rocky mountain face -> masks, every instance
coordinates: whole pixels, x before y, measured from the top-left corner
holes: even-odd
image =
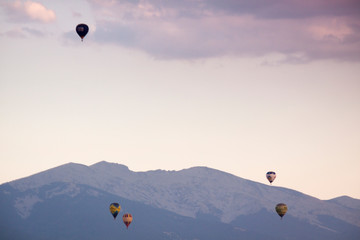
[[[309,196],[293,190],[254,182],[220,171],[204,167],[196,167],[179,171],[167,171],[159,170],[143,172],[133,172],[123,165],[105,162],[100,162],[90,166],[70,163],[24,178],[0,186],[0,228],[8,230],[0,234],[8,234],[9,239],[22,239],[26,236],[32,236],[41,239],[84,239],[115,239],[117,234],[128,235],[135,239],[237,239],[241,236],[247,239],[336,239],[360,239],[360,200],[345,196],[325,201]],[[122,207],[121,213],[132,211],[134,218],[133,226],[129,226],[130,231],[115,232],[110,229],[120,229],[121,220],[117,220],[117,227],[112,220],[108,208],[110,203],[118,201]],[[274,206],[281,201],[288,205],[288,211],[283,220],[275,213]],[[46,234],[50,229],[53,236],[49,238]],[[91,235],[87,226],[93,226]],[[22,236],[15,236],[13,232],[18,232]],[[105,234],[108,238],[102,238],[100,234]]]

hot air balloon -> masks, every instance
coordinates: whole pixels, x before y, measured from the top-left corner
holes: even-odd
[[[281,218],[282,220],[282,218],[286,213],[288,209],[286,204],[282,203],[280,203],[276,205],[275,209],[278,214]]]
[[[120,207],[119,203],[113,203],[111,204],[110,205],[110,211],[114,218],[114,220],[120,211],[121,209],[121,205]]]
[[[84,37],[85,37],[89,30],[89,27],[85,24],[81,23],[83,24],[78,24],[76,27],[76,31],[79,36],[80,36],[82,42]]]
[[[266,177],[270,183],[270,184],[274,181],[276,177],[276,173],[272,171],[270,171],[266,173]]]
[[[128,227],[132,221],[133,219],[132,215],[128,213],[127,213],[123,215],[123,221],[127,228],[128,228]]]

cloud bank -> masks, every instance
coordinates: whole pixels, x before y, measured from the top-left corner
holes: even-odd
[[[2,4],[5,9],[6,13],[7,11],[7,16],[13,21],[18,22],[39,21],[37,22],[47,23],[52,22],[56,19],[56,15],[54,11],[46,8],[46,7],[41,4],[37,2],[29,1],[21,2],[23,1],[11,1]]]
[[[272,1],[262,0],[225,0],[221,1],[213,0],[127,0],[123,1],[101,0],[89,0],[95,14],[97,29],[93,36],[97,42],[117,44],[123,46],[142,50],[155,57],[169,59],[191,59],[222,56],[228,55],[235,56],[260,56],[272,53],[280,53],[295,61],[304,61],[316,59],[334,59],[360,61],[360,1],[354,0],[315,0],[311,1],[293,0],[276,0]]]

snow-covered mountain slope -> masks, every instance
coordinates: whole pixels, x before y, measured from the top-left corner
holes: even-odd
[[[124,198],[141,202],[156,207],[171,211],[184,216],[195,217],[201,214],[209,214],[219,218],[223,223],[228,223],[240,216],[254,214],[263,209],[273,213],[276,203],[283,202],[288,205],[288,215],[307,221],[315,225],[322,226],[318,216],[330,216],[360,227],[360,217],[359,210],[347,207],[344,199],[329,201],[324,201],[290,189],[267,185],[251,181],[217,170],[204,167],[196,167],[179,171],[167,171],[159,170],[143,172],[132,172],[126,166],[102,161],[90,166],[71,163],[54,168],[29,177],[8,183],[14,188],[21,191],[33,190],[56,182],[62,182],[87,185]],[[35,195],[25,197],[33,204],[43,200]],[[360,200],[353,199],[352,206],[357,204]],[[24,214],[30,214],[29,211],[19,210]],[[25,199],[18,199],[18,202],[25,201]],[[73,195],[75,191],[70,191]]]
[[[200,214],[193,218],[179,215],[173,212],[150,206],[140,202],[129,200],[89,186],[72,183],[56,182],[39,188],[34,188],[21,192],[6,184],[0,186],[0,239],[23,240],[27,239],[48,240],[77,240],[81,239],[94,240],[101,239],[114,240],[118,239],[151,240],[155,239],[170,240],[217,240],[221,239],[232,240],[244,239],[251,240],[265,239],[270,240],[305,240],[310,239],[325,240],[358,240],[360,235],[360,228],[331,217],[323,217],[322,221],[327,228],[317,226],[296,218],[290,215],[281,221],[274,211],[269,212],[264,209],[254,214],[240,216],[230,223],[221,222],[218,218],[208,214]],[[115,221],[109,211],[109,204],[114,201],[119,202],[123,208]],[[120,216],[129,211],[134,217],[133,222],[127,230]],[[23,205],[21,209],[29,211],[27,216],[17,214],[19,205]],[[36,203],[30,198],[24,196],[36,196]],[[25,199],[20,204],[19,199]]]
[[[342,196],[332,199],[328,200],[328,202],[331,202],[336,203],[342,206],[350,208],[354,210],[356,210],[360,211],[360,200],[356,199],[346,196]]]

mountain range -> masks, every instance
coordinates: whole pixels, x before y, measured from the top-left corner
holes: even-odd
[[[134,172],[124,165],[102,161],[90,166],[70,163],[24,178],[0,185],[0,239],[68,239],[163,239],[186,240],[278,239],[300,240],[309,239],[360,239],[360,200],[344,196],[328,200],[321,200],[291,189],[263,184],[238,177],[228,173],[205,167],[195,167],[178,171],[170,171],[158,170],[142,172]],[[275,205],[280,202],[287,203],[288,211],[281,221],[275,210]],[[109,205],[113,202],[119,202],[122,209],[118,217],[114,220],[109,211]],[[123,223],[121,217],[128,211],[134,218],[128,230]]]

